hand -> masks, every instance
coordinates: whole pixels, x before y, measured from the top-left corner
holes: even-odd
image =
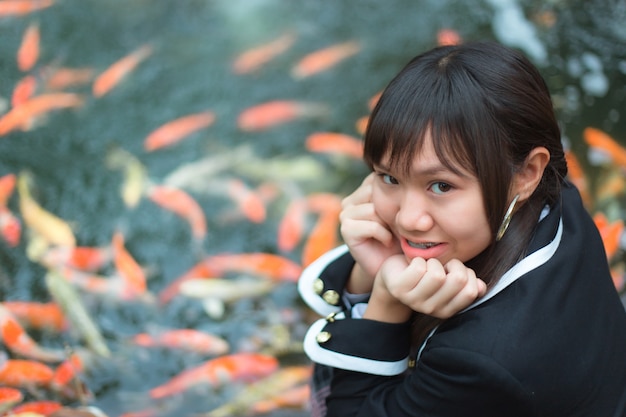
[[[477,278],[473,270],[467,267],[461,262],[457,260],[452,260],[443,265],[436,259],[413,258],[409,263],[404,256],[397,255],[389,258],[383,265],[376,279],[375,291],[379,287],[400,302],[415,311],[442,319],[448,318],[467,307],[479,297],[486,293],[486,284],[481,280]]]
[[[341,226],[340,230],[343,240],[347,244],[356,263],[353,273],[347,287],[348,291],[355,293],[371,292],[374,279],[383,262],[389,257],[396,254],[402,253],[398,242],[389,229],[378,216],[371,199],[372,193],[372,184],[376,175],[372,172],[352,194],[343,199],[340,216]]]

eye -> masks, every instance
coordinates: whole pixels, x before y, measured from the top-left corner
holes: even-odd
[[[443,194],[451,190],[452,188],[453,187],[449,184],[444,182],[435,182],[437,183],[433,183],[431,187],[432,191],[436,194]]]
[[[398,183],[397,179],[390,175],[389,174],[381,173],[379,175],[384,183],[387,184],[398,184]]]

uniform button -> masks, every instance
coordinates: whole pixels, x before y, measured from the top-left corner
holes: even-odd
[[[323,293],[322,298],[329,304],[334,305],[338,305],[340,296],[339,295],[337,291],[331,290],[327,290],[327,291]]]
[[[321,295],[323,291],[324,287],[324,282],[319,278],[317,278],[313,283],[313,290],[316,294]]]
[[[335,317],[337,313],[338,312],[332,312],[326,317],[326,321],[332,323],[335,321]]]
[[[318,333],[316,337],[316,341],[319,343],[324,343],[331,339],[331,335],[329,332],[323,331],[319,333]]]

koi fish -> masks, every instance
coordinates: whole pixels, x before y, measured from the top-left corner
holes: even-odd
[[[623,168],[626,168],[626,149],[622,146],[614,139],[605,132],[596,128],[588,127],[583,130],[583,137],[588,146],[592,149],[601,153],[608,158],[615,164]]]
[[[147,281],[144,271],[128,251],[125,246],[124,237],[120,231],[114,233],[112,241],[113,257],[113,261],[116,269],[129,291],[133,297],[143,295],[147,290]]]
[[[41,264],[49,268],[58,268],[67,267],[83,271],[92,272],[98,271],[110,262],[113,257],[113,252],[110,246],[95,247],[85,246],[77,246],[73,247],[63,246],[54,246],[47,249],[38,259]]]
[[[162,304],[166,304],[179,293],[180,285],[190,279],[195,278],[212,278],[218,276],[220,271],[213,268],[203,260],[196,264],[182,275],[175,279],[164,289],[159,294],[159,302]]]
[[[369,115],[365,116],[363,116],[357,119],[355,123],[355,129],[359,134],[363,136],[365,134],[369,120]]]
[[[61,332],[67,330],[68,322],[62,310],[57,303],[51,302],[19,301],[20,300],[6,300],[1,303],[19,322],[29,328],[40,330],[52,330],[56,332]]]
[[[209,269],[216,272],[221,275],[227,272],[235,272],[263,276],[275,281],[284,281],[295,282],[300,275],[302,268],[301,266],[285,257],[274,254],[259,252],[251,253],[229,254],[220,254],[207,257],[204,261]]]
[[[149,45],[143,45],[114,63],[95,78],[92,89],[93,94],[96,98],[100,98],[109,92],[114,88],[143,61],[149,57],[153,51],[152,47]]]
[[[565,154],[568,170],[568,178],[576,187],[579,191],[584,204],[587,207],[591,207],[592,199],[589,190],[587,179],[582,167],[582,166],[573,151],[569,150],[565,150]]]
[[[76,246],[76,241],[73,232],[69,224],[60,218],[46,210],[32,197],[30,189],[32,178],[31,174],[24,171],[18,175],[17,186],[20,199],[20,209],[22,217],[26,225],[44,238],[48,243],[64,246]]]
[[[337,195],[333,193],[325,193],[321,192],[319,193],[315,193],[309,194],[306,198],[307,205],[310,211],[318,213],[328,213],[329,215],[333,215],[338,216],[342,209],[342,198]]]
[[[6,1],[0,1],[0,17],[15,16],[23,16],[49,7],[55,4],[54,0],[14,0]]]
[[[207,233],[207,224],[206,217],[202,208],[193,197],[183,190],[167,186],[156,185],[150,187],[147,193],[149,198],[155,203],[161,207],[174,213],[182,218],[188,223],[191,228],[192,234],[198,240],[204,239]]]
[[[0,362],[0,384],[15,388],[26,387],[30,387],[47,386],[52,379],[54,373],[52,368],[45,364],[34,360],[24,359],[7,359]]]
[[[60,68],[49,69],[45,79],[45,87],[47,90],[56,91],[62,90],[72,87],[85,85],[91,82],[95,75],[95,69],[86,67],[84,68],[74,68],[62,67]]]
[[[159,399],[181,393],[194,386],[204,384],[214,387],[218,387],[228,383],[244,381],[251,381],[268,375],[278,370],[279,362],[275,357],[258,353],[249,353],[243,352],[218,357],[207,361],[195,367],[185,370],[165,383],[150,390],[149,394],[152,399]]]
[[[359,42],[355,41],[346,41],[346,42],[335,44],[308,54],[298,61],[292,69],[291,72],[292,77],[296,79],[303,79],[327,70],[361,51],[361,46]]]
[[[11,409],[15,405],[20,403],[24,398],[24,396],[20,390],[13,387],[0,387],[0,414],[4,415],[5,412]]]
[[[356,159],[362,159],[363,155],[363,143],[361,140],[346,134],[331,132],[317,132],[309,135],[306,139],[305,146],[308,151],[322,153],[328,153],[344,155]]]
[[[205,299],[207,298],[216,299],[222,302],[230,302],[245,298],[258,297],[268,293],[274,287],[275,283],[270,281],[262,280],[240,279],[235,280],[216,278],[211,279],[193,278],[186,281],[180,285],[180,293],[188,297]]]
[[[16,58],[19,69],[24,72],[29,71],[33,68],[39,58],[40,48],[40,31],[38,23],[30,23],[25,31],[20,45],[18,49]]]
[[[55,269],[67,282],[87,292],[111,297],[117,300],[136,300],[138,296],[135,291],[129,288],[123,278],[118,275],[110,276],[103,276],[74,269],[67,267],[62,267]],[[149,298],[144,295],[140,298]]]
[[[201,416],[206,417],[229,417],[235,415],[246,415],[260,403],[274,398],[278,395],[287,391],[300,384],[305,384],[311,377],[313,368],[309,365],[296,366],[298,365],[283,368],[246,386],[229,402]]]
[[[36,77],[30,74],[25,76],[15,85],[11,98],[11,103],[12,107],[17,107],[23,104],[33,97],[37,89],[38,81]]]
[[[194,329],[172,329],[170,330],[158,332],[154,334],[144,333],[137,334],[132,337],[132,342],[138,346],[147,347],[164,347],[172,349],[179,349],[193,352],[205,355],[221,355],[226,353],[230,348],[228,342],[224,339],[213,334]]]
[[[191,134],[208,127],[213,124],[215,118],[215,114],[209,110],[204,112],[187,115],[168,122],[158,128],[149,134],[144,141],[144,149],[149,152],[176,144]]]
[[[322,212],[315,225],[311,231],[304,245],[302,253],[302,266],[305,267],[309,265],[323,254],[327,252],[338,245],[338,240],[337,233],[339,226],[339,214],[332,211]]]
[[[86,360],[80,355],[76,353],[71,353],[69,357],[55,368],[53,377],[50,383],[50,388],[65,399],[79,400],[84,403],[85,401],[94,397],[80,377],[86,368]]]
[[[291,408],[296,408],[305,409],[309,402],[311,394],[310,385],[306,384],[290,388],[282,392],[277,393],[269,398],[258,402],[252,405],[251,410],[254,414],[267,414],[278,409]]]
[[[237,119],[237,125],[239,129],[248,132],[256,132],[266,130],[270,128],[290,122],[300,118],[323,117],[329,113],[327,106],[319,103],[308,102],[293,100],[275,100],[259,104],[248,108],[241,112]]]
[[[30,417],[49,416],[56,411],[60,410],[63,407],[61,403],[53,400],[36,400],[23,403],[15,407],[11,411],[11,415],[18,417]]]
[[[456,30],[448,28],[443,28],[439,30],[438,29],[436,39],[437,37],[437,45],[440,46],[454,45],[458,45],[462,43],[462,38]]]
[[[295,35],[291,33],[286,33],[271,41],[250,49],[238,55],[231,66],[235,74],[247,74],[256,71],[276,57],[285,52],[293,45],[296,39]]]
[[[49,292],[53,298],[59,305],[72,325],[83,338],[89,347],[96,353],[104,357],[110,357],[110,351],[104,340],[104,339],[98,328],[89,315],[76,291],[57,271],[49,270],[45,277],[45,282]]]
[[[261,223],[265,221],[266,217],[266,210],[264,202],[259,195],[258,195],[242,181],[238,179],[231,179],[228,183],[228,196],[234,201],[235,201],[238,207],[247,219],[255,223]]]
[[[80,95],[73,93],[46,93],[31,98],[25,101],[18,106],[14,107],[0,118],[0,137],[18,129],[27,130],[36,118],[55,110],[67,108],[75,108],[83,105],[84,100]]]
[[[616,199],[626,191],[626,179],[624,174],[617,170],[613,170],[604,177],[603,177],[595,192],[595,197],[596,201],[601,202],[612,199]]]
[[[19,243],[21,239],[21,222],[8,208],[4,206],[0,206],[0,233],[4,241],[11,247],[16,247]]]
[[[126,207],[133,208],[137,206],[144,194],[147,182],[147,171],[145,167],[135,156],[123,149],[119,148],[114,148],[107,154],[106,161],[107,167],[114,169],[119,169],[123,171],[124,176],[124,180],[121,187],[121,195]]]
[[[301,240],[304,233],[306,217],[308,210],[308,205],[306,199],[302,198],[298,198],[290,201],[286,208],[285,212],[278,226],[277,237],[277,246],[280,251],[287,252],[293,250]]]
[[[12,352],[22,357],[36,360],[44,362],[59,362],[63,360],[65,353],[61,350],[57,350],[41,347],[35,340],[31,338],[16,318],[11,313],[7,308],[0,304],[0,334],[3,344]]]
[[[609,222],[605,214],[601,212],[597,212],[593,217],[594,222],[599,231],[603,241],[608,260],[611,260],[616,254],[620,246],[625,227],[624,222],[621,218],[613,222]]]

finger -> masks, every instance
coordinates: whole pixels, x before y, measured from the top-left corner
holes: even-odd
[[[416,283],[415,287],[410,290],[409,295],[410,297],[414,297],[415,300],[421,300],[425,302],[433,297],[437,293],[439,292],[446,282],[446,272],[441,263],[435,258],[424,260],[421,258],[414,258],[409,266],[408,270],[412,270],[416,273],[421,270],[423,270],[421,279]]]

